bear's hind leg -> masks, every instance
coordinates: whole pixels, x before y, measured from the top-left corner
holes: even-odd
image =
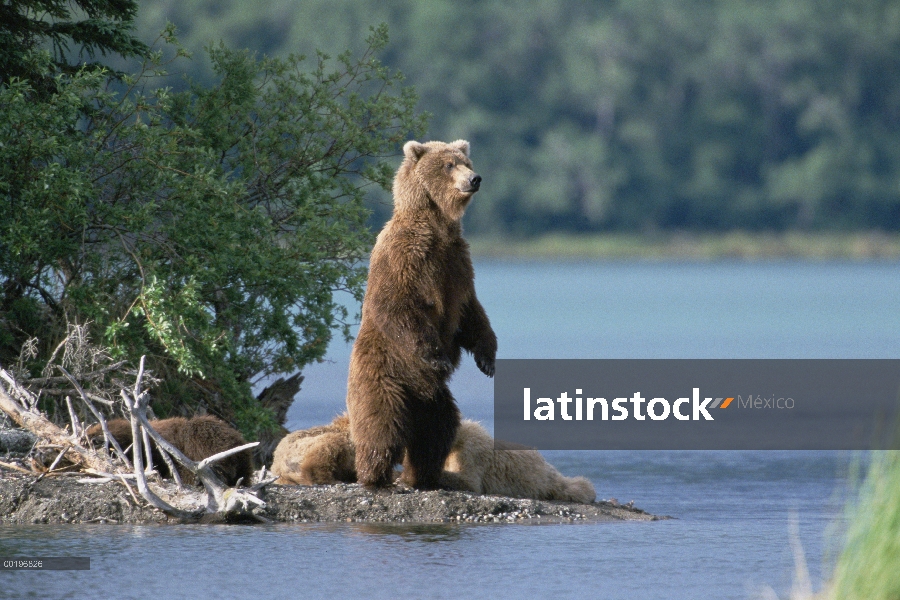
[[[370,444],[361,444],[356,447],[356,460],[357,482],[368,488],[383,488],[392,485],[393,473],[393,466],[398,462],[402,452],[402,446],[391,448],[377,447]]]
[[[420,489],[435,489],[441,487],[444,463],[451,450],[460,421],[460,415],[450,392],[446,386],[442,386],[431,400],[423,402],[415,402],[410,417],[415,426],[409,431],[402,479],[407,485]]]
[[[401,402],[369,402],[351,401],[348,395],[348,403],[351,437],[355,446],[355,468],[358,482],[368,488],[387,487],[393,484],[393,466],[400,462],[403,454],[404,442],[402,427],[395,408]]]

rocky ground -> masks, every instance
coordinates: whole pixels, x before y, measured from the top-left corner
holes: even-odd
[[[338,484],[326,486],[290,486],[270,485],[264,491],[265,508],[258,511],[260,517],[276,522],[489,523],[549,523],[632,520],[647,521],[660,519],[639,509],[604,501],[587,504],[516,499],[448,491],[417,491],[397,487],[389,490],[373,492],[354,484]],[[128,489],[122,482],[86,483],[84,474],[48,476],[36,482],[38,476],[24,474],[0,467],[0,524],[65,523],[174,523],[178,521],[149,506],[137,494],[133,484]],[[170,482],[152,484],[152,488],[163,498],[179,504],[174,498],[177,488]]]
[[[660,518],[628,505],[620,505],[614,500],[586,504],[519,499],[449,491],[420,491],[399,487],[381,491],[370,491],[354,483],[323,486],[294,486],[268,485],[261,494],[267,506],[256,511],[259,517],[275,522],[474,523],[549,523],[635,520],[648,522]],[[28,465],[19,460],[35,441],[30,434],[0,427],[0,524],[69,523],[175,523],[179,521],[151,507],[139,495],[133,482],[128,485],[121,481],[96,479],[81,473],[52,474],[42,477],[20,471]],[[184,508],[202,503],[200,489],[186,494],[169,481],[151,482],[151,489],[171,504]]]

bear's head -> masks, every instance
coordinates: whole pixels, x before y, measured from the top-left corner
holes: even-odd
[[[433,202],[445,216],[454,221],[461,219],[466,208],[473,195],[479,190],[482,178],[473,171],[469,155],[469,142],[461,139],[450,143],[433,141],[425,143],[410,141],[404,145],[404,160],[394,180],[394,193],[395,211],[418,210],[427,207],[429,202]]]

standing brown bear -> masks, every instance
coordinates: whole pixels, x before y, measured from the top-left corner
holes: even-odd
[[[403,460],[403,479],[408,485],[426,490],[438,487],[442,469],[459,427],[460,415],[446,382],[459,363],[462,348],[472,353],[480,370],[492,378],[497,346],[496,337],[474,291],[474,272],[467,243],[462,237],[460,220],[473,195],[478,191],[482,178],[473,171],[467,141],[460,140],[450,143],[408,141],[404,146],[404,158],[393,183],[394,208],[392,217],[379,235],[372,252],[359,333],[351,354],[347,402],[352,437],[356,448],[355,465],[359,482],[371,488],[391,485],[394,465]]]

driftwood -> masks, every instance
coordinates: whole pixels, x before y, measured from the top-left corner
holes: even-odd
[[[82,446],[79,440],[47,419],[36,407],[37,400],[32,393],[23,387],[5,370],[0,367],[0,408],[18,425],[30,431],[38,437],[48,441],[53,444],[68,448],[63,456],[72,463],[81,464],[100,471],[115,472],[118,468],[108,456]]]
[[[107,451],[111,445],[119,458],[130,470],[131,464],[125,453],[120,446],[114,437],[110,434],[105,417],[93,405],[88,395],[82,387],[70,373],[60,365],[59,370],[64,373],[65,378],[73,385],[75,390],[79,393],[84,403],[97,419],[101,426],[105,440],[104,447]],[[70,406],[70,415],[72,412]],[[75,418],[73,413],[72,417]]]
[[[288,410],[293,402],[294,398],[299,391],[304,378],[299,372],[288,378],[279,378],[268,386],[259,394],[258,399],[262,406],[272,411],[277,422],[281,425],[285,425]]]
[[[168,453],[176,461],[193,473],[202,483],[207,492],[207,502],[206,511],[221,518],[248,517],[258,519],[251,511],[253,507],[265,507],[265,503],[256,496],[256,492],[271,481],[263,482],[247,490],[228,487],[217,477],[211,467],[215,462],[249,448],[257,447],[258,442],[249,443],[214,455],[197,462],[190,459],[153,429],[149,422],[146,413],[149,398],[146,390],[141,391],[141,381],[144,370],[144,359],[142,356],[134,388],[130,391],[122,390],[121,395],[130,414],[132,431],[134,464],[139,491],[152,505],[169,514],[182,518],[186,516],[184,512],[168,504],[150,491],[147,485],[142,466],[141,447],[144,433],[152,438],[162,453]]]
[[[292,404],[296,395],[299,391],[304,378],[299,372],[288,378],[279,378],[264,389],[257,398],[262,406],[272,412],[279,427],[274,431],[264,431],[260,436],[260,445],[255,449],[254,454],[257,464],[271,464],[274,450],[288,431],[285,426],[288,410]]]
[[[64,383],[72,381],[71,377],[62,367],[56,366],[64,372],[64,376],[33,378],[24,380],[22,383],[28,386],[38,386],[42,387],[57,384]],[[101,377],[105,374],[115,371],[125,365],[125,361],[120,361],[113,364],[98,369],[82,375],[80,378],[89,380]]]
[[[258,441],[225,451],[196,462],[188,458],[153,429],[147,417],[149,398],[147,390],[143,390],[144,361],[142,357],[133,388],[129,390],[122,389],[120,393],[131,420],[133,451],[133,465],[108,429],[104,417],[93,405],[90,397],[72,375],[60,366],[63,377],[53,383],[69,383],[100,424],[106,441],[105,447],[112,447],[120,461],[115,461],[105,452],[96,451],[83,445],[77,435],[71,435],[47,419],[37,408],[37,397],[6,371],[0,367],[0,410],[8,414],[15,423],[52,444],[62,448],[48,473],[64,458],[81,467],[82,471],[97,476],[106,481],[114,479],[119,481],[133,493],[125,478],[135,480],[139,493],[148,503],[169,515],[186,520],[193,520],[205,512],[215,520],[246,518],[265,521],[251,511],[257,507],[263,508],[266,504],[256,495],[264,486],[274,482],[274,478],[261,481],[247,489],[230,488],[221,481],[210,466],[216,462],[233,454],[258,446]],[[184,511],[169,504],[148,487],[145,458],[150,456],[150,438],[154,442],[181,487],[181,482],[172,460],[177,461],[201,481],[206,491],[206,506]],[[74,431],[79,432],[81,428],[68,397],[67,404]],[[125,464],[133,474],[123,474]],[[294,377],[292,382],[299,388],[299,381]],[[45,383],[51,378],[41,378],[39,383]],[[146,458],[148,470],[153,467]]]

